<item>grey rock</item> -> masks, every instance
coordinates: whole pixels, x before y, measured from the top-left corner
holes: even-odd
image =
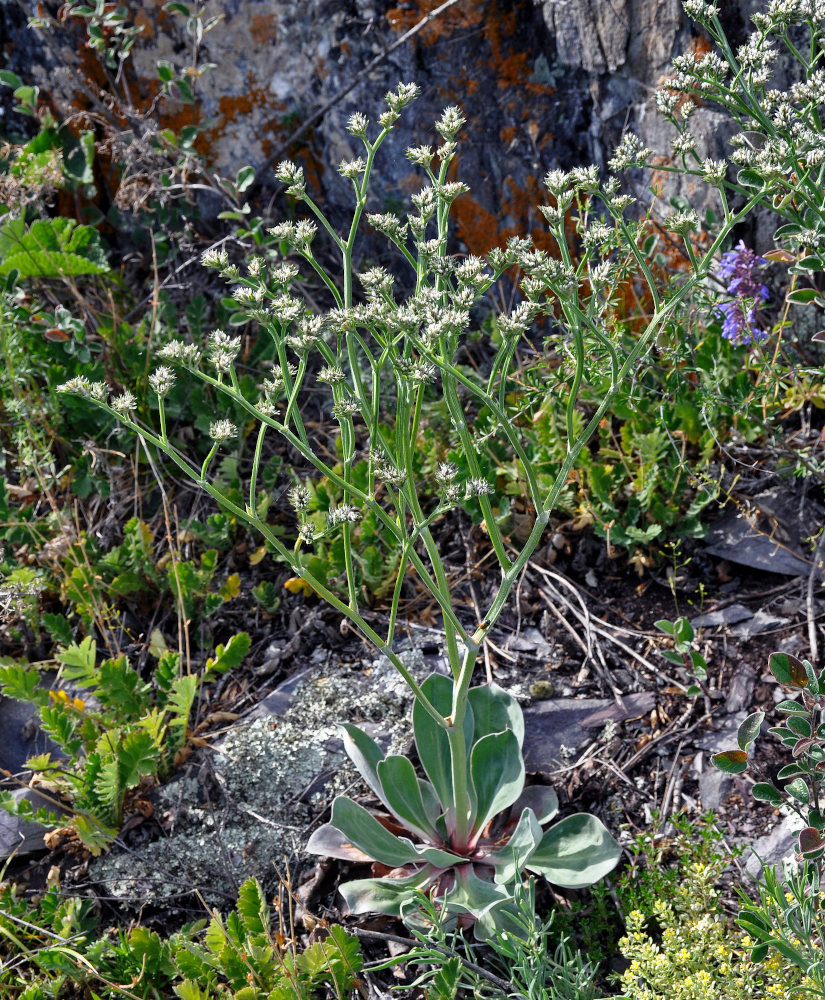
[[[710,627],[724,625],[731,625],[752,618],[754,613],[742,604],[734,603],[724,608],[703,614],[691,619],[691,625],[696,628]]]
[[[751,667],[740,667],[734,674],[726,697],[725,704],[726,710],[730,713],[737,713],[748,706],[752,698],[756,680],[756,673]]]
[[[0,696],[0,768],[15,774],[22,772],[26,761],[33,756],[49,752],[56,756],[64,756],[58,746],[40,729],[38,710],[33,705]]]
[[[702,810],[717,810],[726,797],[731,793],[733,781],[732,777],[712,767],[699,776],[699,794]]]
[[[760,879],[764,868],[781,864],[792,864],[795,853],[797,836],[805,824],[799,817],[792,814],[786,816],[765,836],[760,838],[751,845],[751,851],[745,859],[746,870],[755,879]]]
[[[725,515],[709,527],[705,539],[707,552],[735,563],[788,576],[808,575],[811,563],[804,557],[799,540],[810,533],[810,523],[822,523],[822,509],[801,496],[801,484],[782,484],[747,498],[748,512]]]
[[[789,623],[790,619],[773,615],[763,610],[759,610],[750,620],[742,622],[731,629],[731,633],[739,638],[746,639],[752,636]]]
[[[48,828],[37,822],[26,821],[3,810],[0,810],[0,858],[4,859],[13,854],[25,854],[43,850],[45,846],[43,838]],[[59,811],[53,802],[40,795],[36,791],[26,788],[17,788],[10,793],[17,802],[25,799],[30,802],[34,809],[45,808],[53,812]]]
[[[614,72],[626,62],[630,27],[626,0],[545,0],[542,6],[545,19],[554,34],[560,60],[567,66],[581,68],[590,73]]]

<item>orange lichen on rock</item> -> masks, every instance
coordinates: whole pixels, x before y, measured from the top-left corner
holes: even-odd
[[[264,45],[273,44],[277,39],[277,22],[275,16],[270,13],[265,14],[256,14],[251,16],[249,23],[249,33],[252,38],[257,44]]]
[[[556,256],[555,244],[543,223],[537,209],[544,199],[538,179],[529,177],[526,189],[519,186],[510,175],[504,179],[503,200],[498,213],[494,213],[469,195],[465,195],[454,202],[451,212],[457,238],[463,242],[471,254],[484,255],[496,246],[503,246],[510,237],[529,233],[536,247]]]
[[[422,28],[417,37],[426,45],[433,44],[445,34],[449,35],[457,28],[475,27],[483,23],[486,4],[483,0],[464,0],[463,3],[447,10],[444,14],[433,19]],[[402,34],[413,28],[441,4],[442,0],[418,0],[415,4],[390,8],[385,15],[388,23],[392,29]]]

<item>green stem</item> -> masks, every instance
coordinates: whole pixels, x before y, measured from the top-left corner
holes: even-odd
[[[248,510],[252,516],[257,516],[256,511],[256,488],[263,442],[267,428],[267,424],[261,422],[258,432],[252,466],[249,489]],[[202,473],[202,478],[205,478],[205,469]]]

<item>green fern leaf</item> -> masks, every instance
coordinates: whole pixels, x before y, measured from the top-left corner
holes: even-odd
[[[125,656],[121,656],[105,661],[101,664],[99,675],[99,685],[97,695],[102,704],[117,710],[118,717],[124,721],[130,721],[139,717],[148,710],[150,699],[150,685],[142,681],[141,676],[129,665]]]
[[[253,877],[246,881],[240,888],[237,903],[237,910],[241,918],[245,932],[250,938],[261,938],[268,939],[269,934],[270,914],[262,889],[257,879]]]
[[[117,754],[119,766],[119,779],[121,786],[124,791],[137,785],[143,775],[152,775],[156,773],[158,758],[158,748],[150,734],[144,730],[138,730],[129,733],[123,738]]]
[[[59,706],[47,706],[41,707],[41,727],[66,753],[70,758],[76,757],[82,746],[82,740],[76,736],[77,720],[72,718]]]
[[[40,673],[36,670],[24,667],[16,663],[11,663],[7,665],[0,666],[0,689],[3,695],[20,701],[42,706],[48,705],[49,701],[48,691],[40,686]]]
[[[22,218],[13,221],[0,228],[0,275],[5,275],[16,269],[21,278],[33,277],[50,278],[109,273],[110,269],[102,242],[96,230],[89,226],[79,225],[72,219],[59,218],[37,220],[28,227]]]

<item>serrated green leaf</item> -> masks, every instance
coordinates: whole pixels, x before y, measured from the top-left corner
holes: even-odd
[[[41,617],[41,621],[54,641],[61,644],[66,647],[70,646],[73,641],[73,630],[66,616],[58,614],[44,613]]]
[[[96,644],[91,636],[87,636],[78,644],[73,644],[68,648],[57,654],[56,658],[63,666],[63,675],[68,679],[73,680],[80,684],[91,684],[97,682],[96,665]]]
[[[247,880],[241,887],[238,894],[237,909],[243,923],[246,934],[252,937],[267,937],[269,933],[270,912],[260,884],[254,877]]]

